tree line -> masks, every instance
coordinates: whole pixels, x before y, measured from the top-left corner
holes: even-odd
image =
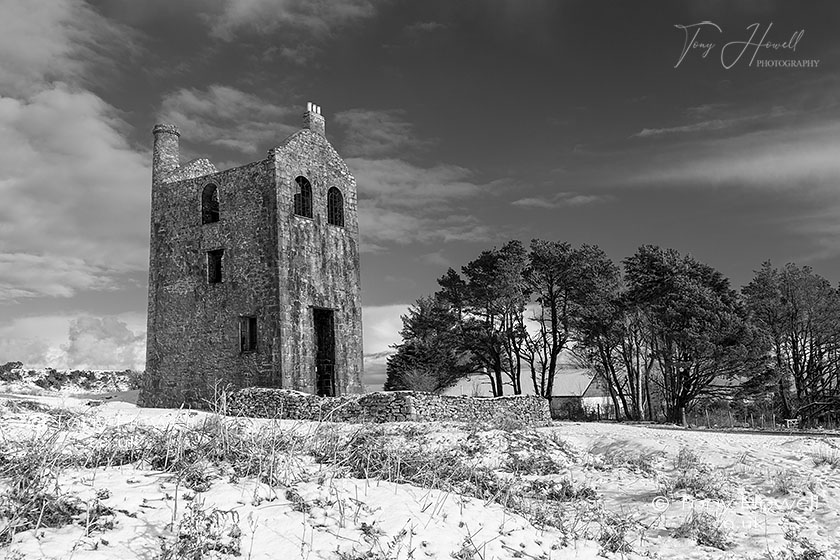
[[[554,393],[554,381],[564,355],[594,372],[612,402],[616,418],[685,423],[685,414],[700,402],[731,399],[769,398],[781,417],[812,423],[840,414],[840,290],[806,266],[790,264],[778,269],[766,261],[740,293],[731,287],[729,279],[709,265],[671,249],[645,244],[618,266],[597,246],[534,239],[527,248],[517,240],[481,253],[458,271],[451,268],[438,281],[438,292],[418,299],[403,317],[402,340],[388,360],[385,390],[411,389],[439,392],[474,372],[486,375],[494,395],[521,394],[523,383],[530,383],[536,394],[550,399]]]

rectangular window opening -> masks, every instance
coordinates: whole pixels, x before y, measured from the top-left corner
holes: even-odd
[[[207,251],[207,275],[208,283],[218,283],[222,282],[222,271],[223,251],[222,249]]]
[[[257,318],[253,316],[244,316],[240,318],[240,344],[241,352],[253,352],[257,350]]]

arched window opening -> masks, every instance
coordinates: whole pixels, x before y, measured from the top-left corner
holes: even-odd
[[[297,191],[294,195],[294,214],[310,218],[313,218],[312,189],[310,182],[304,176],[298,176],[295,180],[297,187]]]
[[[202,194],[202,223],[205,224],[218,222],[220,218],[220,210],[218,194],[218,187],[214,184],[207,184],[204,188]]]
[[[328,223],[333,225],[344,226],[343,197],[341,191],[335,187],[329,189],[327,197]]]

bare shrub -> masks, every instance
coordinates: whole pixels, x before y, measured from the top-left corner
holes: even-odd
[[[41,527],[59,527],[73,523],[76,517],[88,510],[79,498],[61,492],[58,482],[58,474],[67,462],[60,452],[58,431],[54,432],[20,442],[6,442],[0,454],[0,478],[8,480],[8,486],[0,495],[0,520],[6,520],[0,526],[0,544],[10,543],[15,533]]]
[[[675,461],[676,474],[662,481],[663,492],[669,496],[681,491],[701,499],[727,500],[732,494],[732,483],[722,474],[709,468],[707,464],[703,463],[693,451],[685,447],[680,450]]]
[[[482,428],[487,430],[496,429],[508,432],[518,432],[526,429],[530,426],[522,419],[517,417],[505,416],[498,416],[483,424]]]
[[[511,452],[507,456],[505,465],[506,469],[515,474],[523,474],[545,476],[559,473],[562,469],[549,455],[540,453],[532,454],[523,454]]]
[[[640,530],[640,523],[635,517],[624,512],[618,513],[608,511],[601,509],[600,514],[597,519],[599,526],[599,530],[597,540],[601,547],[601,554],[618,553],[624,555],[633,552],[632,539],[631,535],[635,531]]]
[[[681,447],[675,460],[675,468],[680,471],[701,470],[704,466],[699,457],[693,450],[687,447]]]
[[[438,380],[427,371],[420,369],[412,369],[402,373],[400,379],[405,390],[432,393],[436,392],[438,388]]]
[[[783,469],[774,474],[772,479],[774,491],[783,495],[787,495],[801,493],[807,486],[800,476],[794,471],[790,469]]]
[[[818,547],[807,538],[801,535],[801,529],[795,525],[787,528],[784,535],[787,544],[786,549],[777,553],[768,552],[767,556],[769,560],[824,560],[826,557],[826,551]]]
[[[367,544],[367,549],[360,551],[355,546],[349,551],[338,551],[338,560],[390,560],[394,558],[399,558],[402,551],[408,547],[409,543],[405,542],[409,530],[403,529],[386,542],[382,540],[383,533],[378,529],[363,523],[362,528],[364,539]],[[413,550],[409,550],[408,558],[413,558]]]
[[[43,414],[48,417],[48,424],[51,428],[55,428],[61,430],[66,430],[74,426],[82,413],[63,407],[54,407],[36,401],[24,399],[9,399],[4,402],[5,408],[14,413],[29,413],[33,412]]]
[[[12,412],[46,412],[50,407],[36,401],[25,399],[9,399],[4,402],[5,407]]]
[[[813,461],[815,466],[827,465],[833,468],[837,468],[840,467],[840,451],[835,448],[825,446],[819,448],[816,453],[813,454]]]
[[[292,430],[280,430],[274,424],[263,425],[259,430],[248,430],[245,423],[239,419],[210,415],[198,425],[169,426],[162,428],[134,425],[114,427],[105,430],[87,444],[88,451],[82,462],[85,467],[103,466],[107,467],[134,463],[145,465],[152,469],[171,473],[193,490],[204,491],[223,472],[229,472],[233,478],[253,477],[272,486],[278,486],[295,480],[299,453],[305,451],[306,441]]]
[[[709,546],[722,550],[726,550],[731,547],[732,543],[728,532],[718,517],[709,512],[693,510],[687,517],[682,524],[673,531],[673,536],[677,538],[693,538],[698,545]]]
[[[654,452],[644,452],[640,451],[635,453],[617,452],[611,452],[606,454],[601,457],[602,461],[593,465],[597,470],[607,470],[613,468],[623,468],[650,476],[655,475],[657,471],[654,464],[659,455]]]
[[[330,444],[325,446],[322,436],[317,437],[320,444],[314,453],[317,462],[330,465],[347,475],[359,478],[376,478],[398,483],[408,483],[423,487],[475,497],[502,505],[524,516],[536,524],[566,527],[568,514],[557,506],[562,503],[591,501],[596,498],[594,490],[586,485],[576,485],[570,480],[531,480],[501,475],[489,468],[473,464],[462,446],[451,449],[430,448],[409,444],[404,440],[394,439],[380,426],[360,428],[351,434],[331,433]]]
[[[575,485],[569,478],[563,478],[559,482],[554,480],[537,480],[529,481],[523,484],[523,490],[533,497],[549,500],[562,502],[584,500],[593,500],[597,498],[596,492],[590,487],[586,485]]]
[[[506,435],[505,438],[508,445],[505,469],[515,474],[526,474],[543,476],[557,474],[563,471],[567,461],[573,454],[572,449],[566,441],[558,438],[553,434],[547,437],[545,433],[521,432],[514,435]]]
[[[467,464],[456,450],[421,449],[398,446],[389,441],[381,427],[356,430],[345,443],[338,439],[333,442],[335,447],[314,449],[316,461],[335,465],[351,476],[359,478],[377,478],[392,482],[409,483],[424,487],[457,492],[483,498],[490,498],[503,491],[503,482],[492,470]]]
[[[225,511],[214,509],[210,511],[205,510],[200,499],[195,499],[188,507],[186,512],[179,525],[175,542],[168,542],[162,539],[160,560],[200,560],[207,557],[208,553],[215,552],[225,555],[240,556],[241,537],[242,533],[239,524],[239,516],[235,510]]]

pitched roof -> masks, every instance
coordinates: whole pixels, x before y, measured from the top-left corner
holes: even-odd
[[[564,369],[558,371],[555,377],[553,396],[560,397],[579,397],[583,395],[592,383],[594,378],[594,371],[587,369]]]

